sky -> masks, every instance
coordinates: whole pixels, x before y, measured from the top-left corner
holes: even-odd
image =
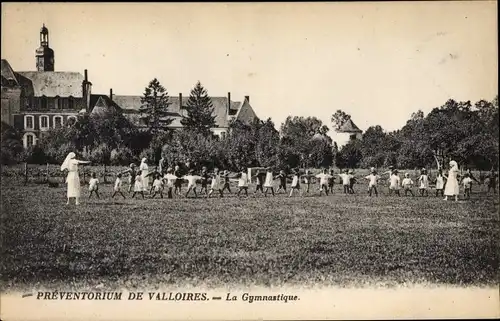
[[[278,128],[287,116],[316,116],[331,128],[330,116],[339,108],[351,115],[354,122],[363,130],[373,125],[380,125],[388,131],[403,127],[412,113],[420,109],[426,113],[450,99],[476,101],[481,99],[492,100],[498,93],[497,1],[436,2],[282,3],[79,3],[2,3],[1,57],[8,60],[15,71],[35,70],[35,50],[39,45],[39,32],[43,22],[49,30],[50,47],[55,51],[55,71],[88,71],[93,93],[108,93],[111,87],[115,95],[141,95],[150,80],[156,78],[164,85],[171,96],[188,95],[195,82],[200,81],[212,96],[226,96],[230,91],[232,100],[241,101],[248,94],[252,106],[261,119],[272,118]]]

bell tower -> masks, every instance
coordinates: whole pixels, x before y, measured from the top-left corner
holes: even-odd
[[[54,71],[54,52],[49,46],[49,32],[44,23],[40,31],[40,47],[36,51],[36,65],[37,71]]]

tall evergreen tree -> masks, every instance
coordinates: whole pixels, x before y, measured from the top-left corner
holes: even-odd
[[[145,89],[145,91],[141,100],[142,106],[140,107],[140,111],[143,115],[145,121],[151,134],[156,135],[160,130],[164,130],[172,121],[172,119],[167,117],[168,115],[168,108],[170,104],[167,90],[162,86],[158,80],[154,78]]]
[[[189,99],[186,106],[187,110],[187,116],[181,120],[181,124],[188,130],[195,130],[202,133],[208,137],[211,133],[210,129],[215,127],[215,119],[214,108],[211,99],[208,95],[207,90],[203,87],[199,81],[198,81],[195,86],[191,91]]]

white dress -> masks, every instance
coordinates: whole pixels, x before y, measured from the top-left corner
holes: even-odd
[[[78,170],[78,165],[79,161],[72,158],[69,162],[68,167],[68,174],[66,179],[67,187],[67,196],[68,198],[73,197],[80,197],[80,182]]]
[[[148,191],[149,183],[149,177],[145,176],[149,174],[148,165],[145,163],[141,163],[139,170],[141,170],[141,174],[142,180],[143,191],[147,192]]]
[[[428,176],[426,175],[421,175],[419,179],[420,183],[420,189],[427,189],[429,186]]]
[[[444,195],[447,196],[452,196],[459,195],[459,186],[457,178],[458,170],[455,168],[453,168],[449,170],[447,181],[445,186]]]
[[[266,175],[265,181],[264,183],[264,187],[269,188],[273,188],[273,174],[269,172]]]
[[[436,186],[435,188],[439,190],[444,188],[444,178],[442,176],[438,176],[436,179]]]
[[[400,179],[398,175],[391,175],[390,180],[390,189],[395,190],[399,190],[400,186]]]

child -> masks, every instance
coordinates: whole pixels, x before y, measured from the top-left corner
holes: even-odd
[[[121,180],[122,174],[118,172],[114,187],[114,194],[113,192],[112,199],[118,192],[125,200],[125,197],[121,190],[122,186],[122,178]]]
[[[490,194],[490,191],[492,188],[495,195],[497,192],[497,173],[493,170],[491,170],[489,175],[487,184],[488,188],[487,190],[487,194]]]
[[[276,192],[279,193],[282,189],[286,194],[286,184],[287,176],[283,170],[280,170],[279,174],[274,178],[280,179],[279,180],[279,186]]]
[[[205,166],[202,168],[201,177],[201,191],[204,191],[205,195],[208,195],[208,185],[209,175],[206,167]]]
[[[405,194],[406,197],[408,193],[409,192],[413,197],[414,195],[412,189],[411,189],[414,183],[411,179],[409,173],[405,173],[405,177],[402,182],[402,186],[403,186]]]
[[[122,172],[122,174],[128,173],[129,175],[129,185],[128,192],[130,193],[135,183],[135,177],[137,176],[136,165],[133,163],[131,163],[128,169]]]
[[[267,196],[268,191],[271,190],[272,195],[275,196],[274,189],[273,181],[274,181],[272,169],[271,168],[267,168],[264,185],[265,189],[266,188],[264,192],[264,196]]]
[[[328,181],[330,177],[330,176],[328,173],[327,169],[324,169],[323,172],[315,176],[315,177],[320,179],[320,183],[319,192],[321,197],[323,190],[328,197]]]
[[[331,169],[330,172],[330,176],[328,180],[328,187],[331,194],[335,193],[334,192],[335,176],[334,176],[335,174],[333,169]]]
[[[230,186],[230,182],[229,171],[227,170],[225,170],[223,174],[224,186],[223,184],[222,192],[223,192],[227,189],[230,194],[231,194]]]
[[[377,184],[377,183],[380,178],[375,169],[376,168],[371,168],[371,172],[370,175],[366,176],[365,178],[369,180],[368,192],[370,197],[371,197],[373,192],[374,192],[376,197],[378,197]]]
[[[436,177],[435,190],[436,188],[435,196],[438,197],[440,193],[443,198],[444,196],[444,189],[445,179],[442,173],[442,169],[438,169],[438,172]]]
[[[177,178],[174,183],[174,194],[179,195],[180,197],[181,193],[182,185],[181,172],[180,168],[177,164],[174,168],[174,171],[173,176],[174,174]]]
[[[155,176],[152,187],[154,192],[151,198],[154,198],[158,193],[162,199],[163,197],[163,192],[162,194],[163,188],[163,183],[161,177],[161,176],[158,172]]]
[[[141,194],[143,199],[145,198],[144,195],[144,189],[143,187],[141,173],[137,173],[135,179],[134,187],[134,191],[132,195],[132,198],[134,198],[137,192]]]
[[[418,179],[418,180],[420,184],[419,189],[419,193],[421,197],[426,196],[428,196],[429,179],[428,178],[427,172],[425,168],[422,168],[421,173],[421,174]]]
[[[354,176],[354,172],[351,168],[348,173],[349,185],[349,192],[350,194],[354,194],[355,193],[353,188],[355,183],[356,183],[356,178]]]
[[[211,188],[207,196],[208,199],[216,189],[219,193],[221,198],[223,197],[223,191],[220,185],[221,183],[221,178],[219,174],[219,171],[216,167],[214,170],[214,174],[212,175]]]
[[[264,193],[263,187],[266,174],[267,173],[264,173],[259,170],[258,170],[256,174],[252,177],[256,177],[257,178],[256,183],[256,188],[254,194],[254,195],[259,191],[263,193]]]
[[[309,170],[306,170],[304,177],[304,183],[306,186],[306,193],[309,194],[311,181],[311,175]]]
[[[392,195],[393,191],[397,196],[400,196],[399,190],[400,186],[400,178],[397,170],[394,170],[393,173],[390,178],[390,182],[389,195]]]
[[[167,191],[167,198],[171,199],[173,196],[172,190],[174,186],[177,179],[177,176],[173,175],[173,171],[172,168],[168,168],[166,171],[166,173],[163,178],[166,183]]]
[[[300,176],[299,171],[297,168],[294,172],[292,180],[291,189],[289,196],[290,197],[292,197],[294,191],[298,191],[300,196],[302,196],[300,188]]]
[[[182,178],[188,181],[188,187],[185,197],[189,197],[188,196],[189,193],[192,189],[195,196],[196,197],[197,197],[196,186],[196,181],[202,178],[201,176],[194,175],[194,171],[192,168],[187,175]]]
[[[240,196],[241,192],[244,191],[246,196],[248,196],[248,188],[249,182],[248,175],[245,170],[246,169],[242,169],[238,177],[238,185],[239,191],[238,189],[237,195]]]
[[[472,183],[473,180],[472,179],[468,173],[465,173],[464,176],[463,180],[462,178],[462,182],[464,189],[464,199],[468,200],[469,198],[470,200],[470,195]]]
[[[346,194],[350,193],[350,177],[346,168],[344,171],[344,173],[338,174],[342,181],[344,194]]]
[[[96,173],[92,173],[91,176],[91,178],[89,182],[89,189],[90,193],[89,194],[89,198],[91,198],[92,194],[95,193],[95,194],[99,200],[98,186],[99,182],[97,178],[96,177]]]

